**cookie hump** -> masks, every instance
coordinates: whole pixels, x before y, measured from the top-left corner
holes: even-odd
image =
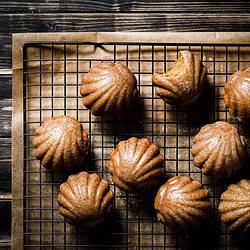
[[[117,146],[111,153],[108,168],[111,175],[114,183],[123,190],[129,192],[143,192],[158,184],[161,179],[164,175],[164,160],[163,156],[159,152],[158,147],[145,138],[140,139],[133,137],[125,141],[121,141]]]
[[[194,164],[200,168],[204,174],[211,175],[216,179],[225,178],[229,178],[238,171],[242,168],[243,164],[247,158],[247,150],[245,140],[245,138],[239,134],[235,126],[226,122],[219,121],[212,124],[208,124],[201,128],[198,134],[193,138],[194,144],[191,150],[193,156],[193,160]]]
[[[83,102],[86,107],[91,110],[93,115],[111,117],[115,117],[120,118],[124,116],[127,112],[131,110],[135,103],[137,98],[138,93],[137,86],[137,81],[133,73],[128,68],[123,65],[118,63],[107,62],[103,62],[91,68],[87,74],[85,74],[82,80],[82,86],[80,92],[83,97]]]
[[[219,211],[221,215],[221,220],[228,225],[229,231],[233,232],[237,231],[243,235],[249,235],[250,231],[250,180],[244,179],[235,184],[231,184],[225,192],[221,195],[219,207]]]
[[[193,55],[190,51],[180,51],[178,58],[174,67],[166,73],[162,74],[154,73],[152,77],[152,81],[156,88],[156,94],[160,97],[166,102],[171,105],[186,106],[192,104],[197,100],[198,100],[203,91],[207,86],[207,69],[202,63],[200,59],[197,55]]]
[[[209,200],[209,193],[207,189],[203,188],[201,182],[194,180],[188,176],[177,176],[168,180],[165,184],[161,186],[156,195],[154,205],[156,212],[158,220],[162,223],[170,228],[170,229],[187,233],[191,232],[193,230],[197,230],[201,225],[209,216],[209,212],[211,208],[211,203]]]
[[[90,174],[86,172],[81,172],[77,174],[69,176],[66,182],[65,182],[60,186],[58,195],[57,199],[60,207],[59,209],[59,213],[66,218],[69,223],[80,226],[82,228],[87,228],[92,227],[101,223],[104,221],[106,215],[109,213],[112,206],[112,201],[114,196],[112,191],[111,191],[108,183],[106,180],[102,180],[96,173]]]
[[[56,170],[68,170],[73,168],[78,167],[82,164],[88,151],[88,135],[79,122],[73,118],[66,116],[56,116],[58,117],[53,117],[44,122],[36,131],[36,135],[33,140],[32,143],[35,149],[34,154],[35,157],[41,160],[41,163],[44,167],[49,168]]]
[[[246,69],[248,70],[242,71],[240,70],[234,73],[226,84],[224,90],[225,90],[224,99],[225,106],[228,108],[230,114],[235,117],[240,121],[244,122],[250,119],[250,68]]]

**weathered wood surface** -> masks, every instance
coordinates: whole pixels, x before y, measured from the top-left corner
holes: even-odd
[[[50,1],[42,0],[36,1],[1,1],[0,6],[0,13],[40,13],[44,12],[48,13],[67,12],[184,12],[204,13],[211,12],[226,12],[224,13],[232,12],[249,13],[249,5],[244,1],[217,1],[216,3],[212,1],[148,1],[106,0],[97,1],[93,0],[82,1],[78,0],[70,0],[70,5],[68,0],[52,0]]]
[[[97,13],[93,14],[89,13],[66,13],[49,14],[45,13],[37,14],[0,14],[0,55],[1,56],[0,69],[11,69],[11,33],[34,32],[48,32],[71,31],[250,31],[250,15],[246,13],[234,13],[228,14],[224,13],[209,13],[203,15],[196,13],[189,12],[184,15],[180,13],[171,14],[161,13],[114,13],[110,14],[106,13]]]
[[[11,34],[22,32],[48,32],[71,31],[184,31],[250,31],[250,3],[243,1],[221,1],[217,3],[209,1],[197,1],[193,2],[187,1],[129,1],[125,0],[117,1],[114,0],[110,1],[84,1],[74,0],[70,1],[62,0],[53,0],[49,1],[41,0],[36,1],[0,1],[0,94],[0,215],[0,247],[5,249],[10,246],[11,194],[11,106],[12,102],[11,97]]]

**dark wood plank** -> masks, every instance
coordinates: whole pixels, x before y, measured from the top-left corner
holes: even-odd
[[[0,138],[0,164],[3,161],[10,160],[11,158],[11,138]]]
[[[0,75],[0,90],[1,88],[0,95],[0,200],[11,199],[11,137],[11,129],[12,107],[12,99],[11,101],[12,93],[12,76],[8,74]],[[0,241],[0,247],[1,245],[1,239]]]
[[[0,192],[0,212],[1,216],[0,225],[0,249],[10,249],[11,245],[11,183],[11,128],[11,118],[12,110],[11,89],[11,75],[0,75],[0,130]]]
[[[0,32],[0,59],[1,57],[0,64],[0,69],[8,68],[9,70],[11,67],[11,62],[12,64],[11,55],[11,42],[12,36],[11,38],[11,33],[2,31],[4,32]]]
[[[12,95],[12,76],[10,75],[0,75],[0,137],[10,137],[11,135],[11,123],[12,107],[12,103],[11,99]],[[0,191],[1,193],[1,188]]]
[[[1,216],[0,225],[0,235],[3,234],[8,234],[10,232],[11,218],[11,201],[0,201],[0,212]]]
[[[0,56],[4,59],[0,61],[0,69],[11,69],[11,33],[34,32],[65,32],[69,31],[73,32],[82,31],[250,31],[250,15],[242,13],[233,15],[225,14],[216,14],[196,15],[188,13],[184,15],[180,14],[175,14],[171,15],[160,13],[133,13],[123,14],[119,13],[113,14],[108,13],[82,14],[59,14],[13,14],[15,15],[4,14],[0,16],[0,38],[4,41],[0,43]]]
[[[1,70],[0,73],[0,90],[1,88],[0,95],[0,100],[3,99],[10,99],[12,96],[12,75],[8,74],[2,74],[1,76]],[[1,110],[2,108],[2,106],[0,106]]]
[[[245,1],[216,1],[218,2],[210,1],[148,1],[106,0],[89,0],[85,1],[77,0],[70,0],[70,5],[68,0],[52,0],[48,1],[44,0],[32,0],[28,1],[0,1],[0,13],[40,13],[44,12],[48,13],[65,12],[63,13],[72,12],[146,12],[169,12],[174,13],[179,12],[184,13],[188,12],[199,13],[216,12],[220,13],[222,12],[226,13],[231,12],[249,13],[249,4]]]
[[[0,200],[3,199],[9,199],[11,196],[11,159],[3,161],[0,161]]]
[[[0,249],[7,249],[10,247],[11,243],[10,235],[11,229],[11,201],[1,201],[0,199],[0,212],[1,216],[0,225]]]
[[[111,13],[75,14],[71,13],[67,14],[58,13],[59,14],[3,14],[0,18],[0,31],[1,35],[20,32],[40,32],[73,31],[156,31],[163,30],[196,31],[219,31],[224,29],[234,31],[249,31],[250,14],[241,13],[241,15],[235,14],[217,14],[195,15],[187,12],[185,15],[179,14],[149,13],[117,13],[109,14]]]

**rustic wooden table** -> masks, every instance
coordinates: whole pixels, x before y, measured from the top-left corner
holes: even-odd
[[[237,1],[213,3],[208,1],[197,1],[189,3],[185,1],[128,1],[124,0],[118,1],[111,0],[93,1],[89,0],[85,1],[71,0],[73,1],[59,0],[47,1],[43,0],[23,1],[6,1],[0,0],[0,88],[0,248],[6,249],[11,247],[11,237],[10,233],[11,217],[11,126],[12,93],[11,89],[12,83],[12,73],[11,50],[12,33],[33,32],[86,31],[185,31],[250,31],[250,4],[245,1]]]

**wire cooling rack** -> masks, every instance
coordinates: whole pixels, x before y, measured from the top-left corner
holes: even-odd
[[[208,178],[202,175],[199,169],[193,165],[190,151],[192,146],[192,138],[199,130],[201,126],[219,120],[228,121],[235,124],[249,140],[250,135],[246,128],[239,123],[227,113],[223,101],[223,90],[224,84],[233,72],[239,69],[246,69],[249,64],[249,55],[250,45],[242,44],[181,43],[109,42],[105,43],[75,42],[34,42],[25,44],[23,52],[23,107],[24,141],[23,220],[23,233],[24,247],[30,249],[167,249],[239,249],[241,245],[240,241],[229,234],[226,227],[219,222],[217,209],[219,196],[228,184],[216,184]],[[171,231],[157,221],[153,207],[153,201],[155,190],[145,195],[139,194],[127,194],[114,185],[107,170],[107,165],[110,153],[117,143],[132,136],[149,138],[153,142],[157,144],[165,159],[165,174],[167,178],[177,175],[188,175],[197,180],[202,181],[203,185],[210,190],[213,207],[211,220],[197,236],[187,236]],[[80,121],[89,134],[90,146],[88,158],[81,169],[99,173],[101,177],[109,180],[115,195],[114,211],[105,224],[97,228],[86,231],[68,224],[58,213],[58,205],[56,199],[59,185],[68,178],[68,174],[56,173],[50,171],[41,166],[40,162],[33,157],[33,148],[31,144],[35,129],[41,125],[44,120],[57,115],[67,115],[75,118]],[[82,98],[79,93],[82,77],[90,67],[102,61],[109,61],[122,63],[130,68],[137,78],[140,103],[128,117],[121,121],[112,121],[93,116],[82,104]],[[151,76],[153,72],[165,72],[173,66],[180,50],[189,50],[198,55],[208,69],[208,77],[210,85],[199,102],[189,109],[170,106],[157,97],[151,82]]]

